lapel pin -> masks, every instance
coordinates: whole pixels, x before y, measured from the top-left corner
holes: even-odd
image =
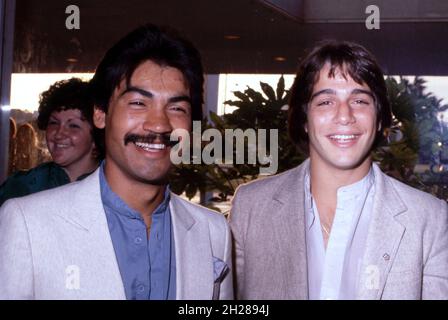
[[[389,261],[390,259],[390,255],[386,253],[382,256],[385,261]]]

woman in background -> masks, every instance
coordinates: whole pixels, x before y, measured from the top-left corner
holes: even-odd
[[[84,178],[95,170],[104,156],[103,141],[103,132],[95,128],[93,124],[93,106],[88,83],[76,78],[59,81],[54,84],[40,96],[39,114],[37,119],[38,129],[45,130],[47,146],[53,161],[44,163],[28,171],[19,171],[8,178],[0,187],[0,206],[8,199],[26,195],[60,186]],[[29,145],[34,142],[28,141]]]
[[[38,165],[38,151],[37,135],[35,130],[30,123],[25,123],[20,125],[15,136],[15,149],[13,162],[14,166],[14,171],[22,171],[34,167]]]
[[[10,117],[9,120],[10,129],[9,133],[9,146],[8,167],[8,175],[9,175],[16,171],[14,162],[15,158],[16,148],[16,142],[15,142],[17,131],[17,127],[16,123],[14,119]]]

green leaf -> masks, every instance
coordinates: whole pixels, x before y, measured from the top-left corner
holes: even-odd
[[[279,80],[277,86],[276,92],[277,96],[277,100],[281,100],[285,91],[285,83],[283,75],[282,75]]]
[[[187,197],[191,200],[196,194],[198,190],[197,186],[193,184],[188,184],[185,191]]]
[[[276,99],[276,97],[273,89],[269,84],[262,82],[260,82],[260,86],[265,95],[267,96],[269,100],[275,101]]]
[[[261,106],[265,99],[263,98],[262,94],[249,87],[245,90],[245,93],[256,105]]]
[[[240,91],[234,91],[233,94],[238,98],[244,102],[250,102],[250,100],[246,93],[244,93]]]

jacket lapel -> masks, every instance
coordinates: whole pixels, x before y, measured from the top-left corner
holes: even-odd
[[[270,217],[275,240],[279,250],[271,253],[275,258],[271,259],[274,263],[270,272],[272,275],[272,270],[276,270],[277,281],[283,284],[274,287],[282,291],[271,295],[291,299],[308,299],[307,256],[306,252],[304,203],[305,203],[304,187],[305,175],[309,165],[308,160],[288,173],[282,185],[273,196],[273,199],[266,210],[271,213],[268,217]]]
[[[408,209],[407,208],[389,181],[387,176],[383,173],[376,164],[373,164],[375,179],[375,190],[373,210],[366,243],[366,247],[363,260],[361,267],[361,274],[358,286],[357,299],[380,299],[385,285],[386,279],[394,260],[401,240],[405,231],[405,227],[398,222],[395,217]]]
[[[210,238],[208,227],[195,220],[187,207],[183,204],[183,200],[171,192],[170,210],[172,218],[175,246],[176,272],[176,299],[181,300],[183,299],[194,300],[200,299],[205,300],[211,299],[213,294],[213,263]]]
[[[99,177],[99,169],[79,183],[78,192],[70,199],[65,199],[66,203],[62,204],[59,212],[59,216],[68,223],[66,227],[66,233],[67,242],[65,245],[64,260],[67,265],[79,265],[81,272],[81,287],[84,287],[89,291],[85,293],[81,290],[77,293],[81,298],[98,299],[126,299],[123,285],[104,210],[101,199]]]

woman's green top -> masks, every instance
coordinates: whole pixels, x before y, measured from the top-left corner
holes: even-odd
[[[53,162],[47,162],[27,171],[19,171],[10,176],[0,187],[0,206],[7,200],[13,198],[25,196],[30,194],[64,185],[70,183],[70,179],[69,177],[62,167]],[[91,173],[80,176],[77,180],[81,180]]]

